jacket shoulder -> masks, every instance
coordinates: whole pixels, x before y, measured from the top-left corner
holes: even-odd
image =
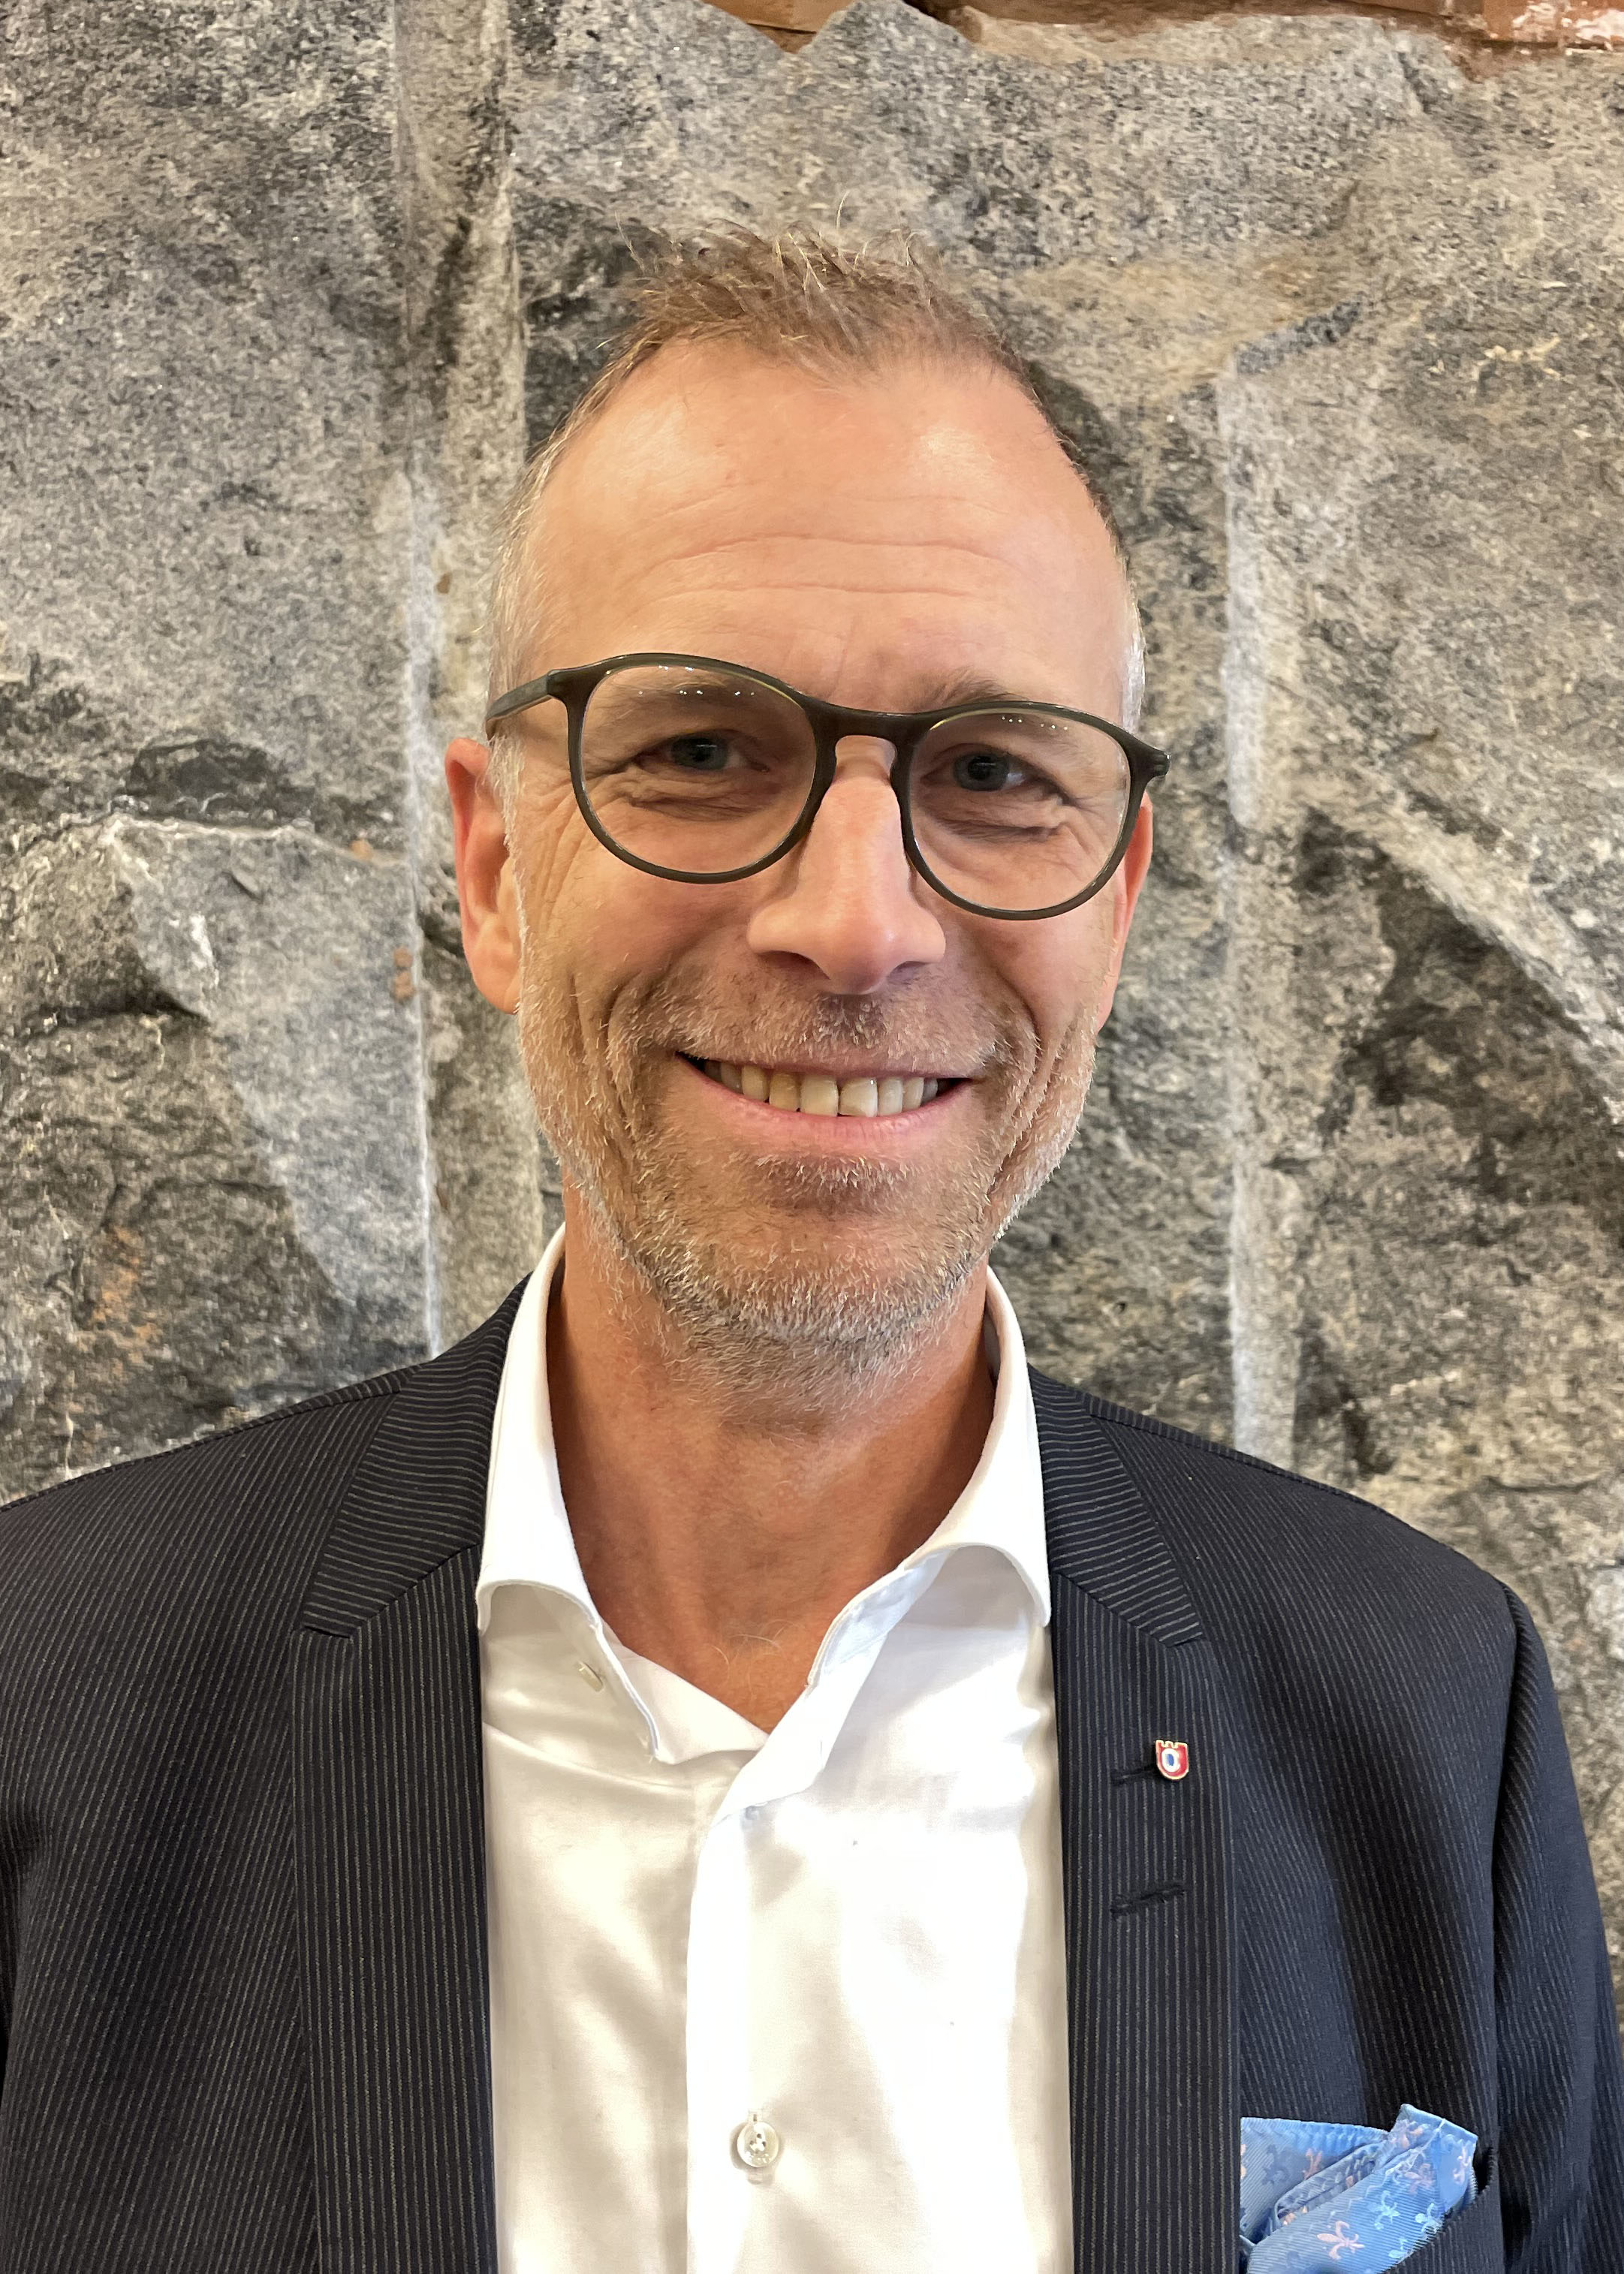
[[[294,1615],[323,1539],[360,1459],[413,1368],[334,1389],[182,1446],[79,1474],[0,1508],[0,1715],[71,1711],[75,1695],[108,1680],[124,1660],[144,1652],[152,1672],[231,1650],[250,1630],[284,1624]]]
[[[419,1482],[422,1464],[450,1465],[461,1488],[488,1457],[490,1424],[511,1324],[526,1283],[521,1280],[492,1314],[447,1351],[390,1372],[333,1389],[225,1431],[155,1454],[86,1473],[0,1508],[0,1684],[14,1643],[36,1656],[50,1638],[123,1630],[145,1639],[284,1624],[300,1611],[320,1555],[343,1510],[357,1472],[394,1416],[406,1442],[393,1452]]]
[[[1186,1578],[1204,1621],[1221,1630],[1300,1627],[1316,1637],[1337,1622],[1356,1633],[1379,1624],[1419,1650],[1447,1653],[1453,1638],[1473,1658],[1509,1664],[1521,1605],[1503,1583],[1455,1548],[1365,1498],[1034,1373],[1034,1391],[1041,1434],[1094,1428],[1102,1435],[1146,1502]]]

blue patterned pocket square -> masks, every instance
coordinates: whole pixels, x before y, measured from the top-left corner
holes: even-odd
[[[1475,2196],[1475,2135],[1405,2104],[1390,2132],[1355,2125],[1247,2118],[1242,2123],[1240,2267],[1245,2274],[1339,2274],[1398,2264],[1437,2233],[1449,2214]]]

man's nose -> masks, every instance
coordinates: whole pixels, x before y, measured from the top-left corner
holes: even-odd
[[[945,953],[945,934],[904,850],[898,803],[888,779],[892,748],[872,737],[850,737],[838,745],[838,771],[802,845],[767,875],[776,889],[756,907],[747,932],[748,944],[758,953],[794,955],[815,967],[832,993],[869,994],[910,967],[935,962]]]

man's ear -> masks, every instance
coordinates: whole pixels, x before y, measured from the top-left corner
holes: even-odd
[[[500,1010],[512,1014],[519,1000],[519,936],[516,883],[502,814],[488,775],[492,759],[488,748],[469,738],[458,738],[447,749],[444,768],[453,809],[455,855],[464,949],[470,970],[481,992]]]
[[[1154,834],[1154,817],[1148,794],[1142,801],[1128,847],[1109,888],[1113,895],[1113,933],[1111,956],[1095,1019],[1096,1035],[1110,1013],[1134,910],[1150,864]]]

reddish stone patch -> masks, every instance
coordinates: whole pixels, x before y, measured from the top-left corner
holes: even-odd
[[[1192,20],[1214,15],[1264,12],[1293,14],[1356,13],[1396,21],[1423,17],[1447,32],[1498,45],[1560,49],[1576,47],[1624,49],[1624,6],[1613,0],[1384,0],[1384,4],[1361,4],[1361,0],[1298,0],[1298,4],[1269,8],[1264,0],[976,0],[980,13],[1013,21],[1071,25],[1119,32],[1147,28],[1154,19]],[[712,4],[767,32],[786,47],[800,47],[838,11],[844,0],[714,0]],[[922,11],[951,21],[959,11],[958,0],[912,0]]]

